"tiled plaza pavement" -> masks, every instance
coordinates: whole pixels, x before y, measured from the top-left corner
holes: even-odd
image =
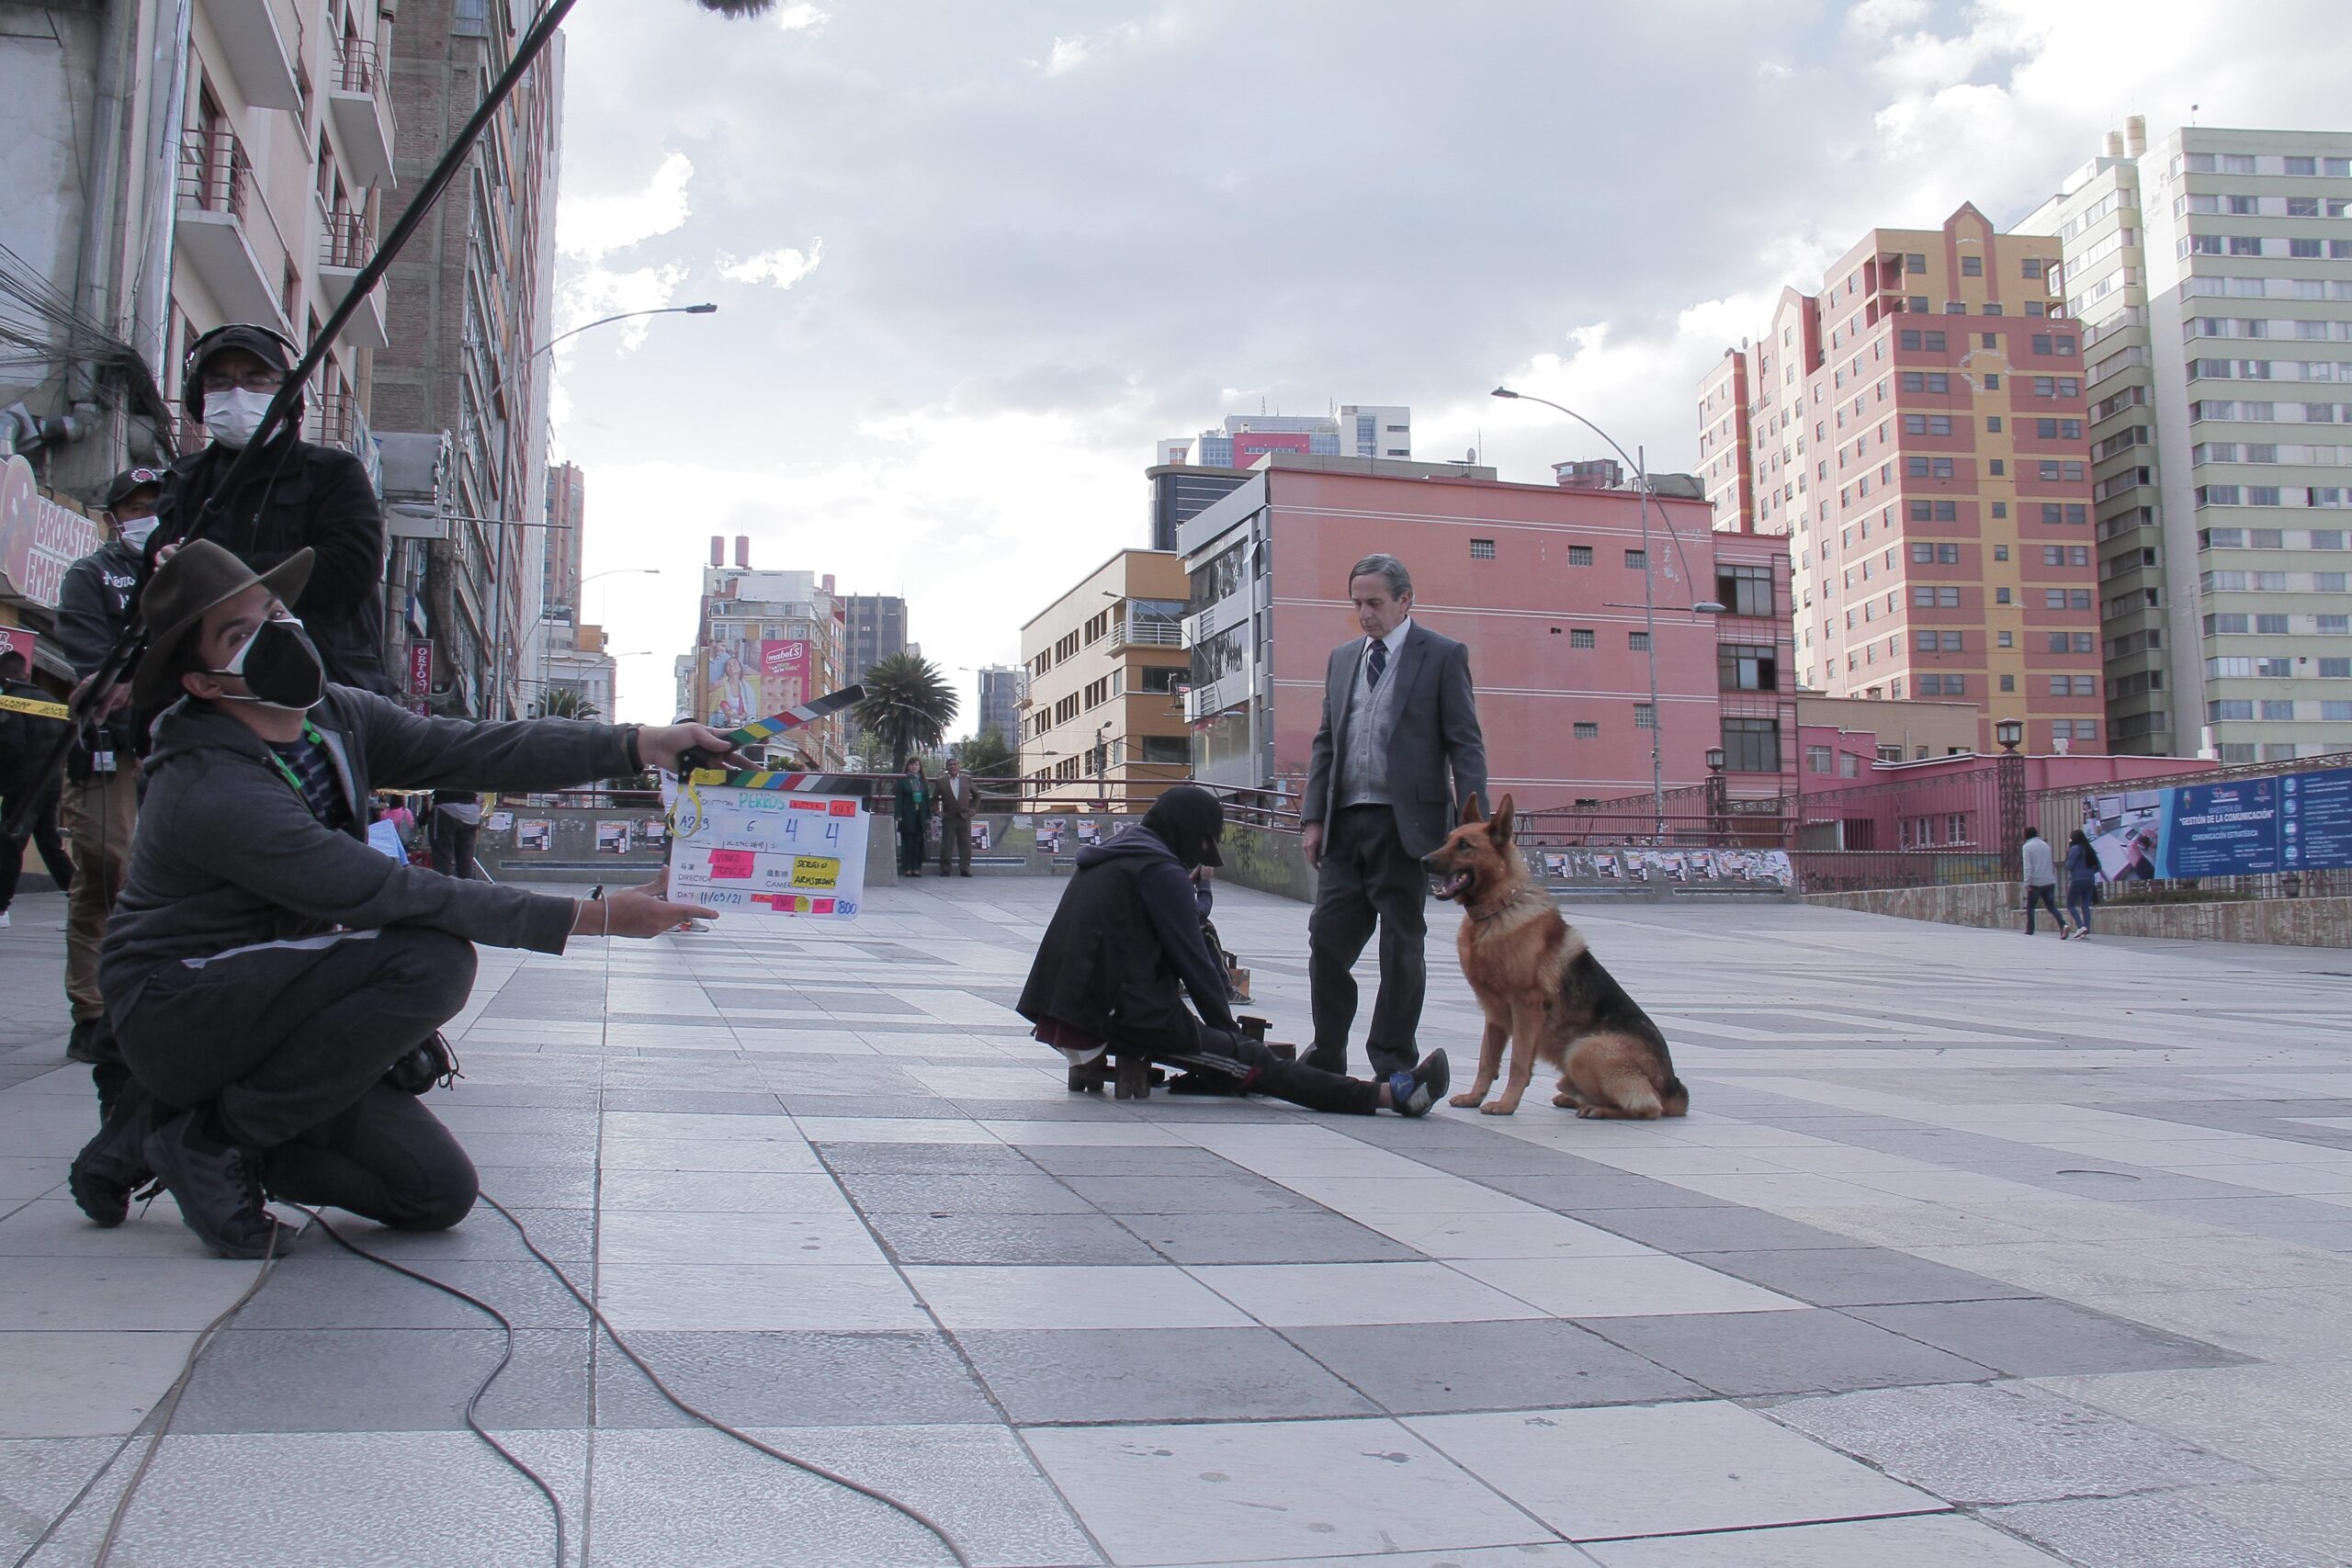
[[[2115,942],[2079,945],[1783,906],[1600,909],[1586,922],[1598,950],[1668,1028],[1697,1109],[1670,1124],[1577,1122],[1534,1096],[1516,1118],[1322,1119],[1261,1101],[1074,1098],[1007,1009],[1058,883],[930,880],[881,893],[855,927],[721,928],[647,944],[583,942],[560,961],[490,953],[461,1037],[467,1081],[434,1100],[506,1200],[686,1395],[764,1437],[930,1508],[989,1564],[1385,1563],[1462,1568],[2301,1568],[2352,1560],[2352,960],[2335,953]],[[548,1560],[546,1505],[464,1431],[459,1407],[502,1342],[485,1318],[309,1236],[203,1362],[125,1529],[120,1564],[526,1563]],[[0,1544],[17,1555],[158,1398],[198,1327],[246,1287],[254,1268],[203,1257],[164,1201],[114,1234],[81,1224],[57,1182],[92,1120],[85,1074],[61,1068],[52,1017],[58,899],[34,895],[0,946],[15,1084],[0,1092]],[[905,1519],[692,1427],[656,1400],[486,1209],[447,1235],[351,1235],[504,1305],[521,1332],[483,1416],[556,1482],[590,1564],[906,1565],[946,1559]],[[1303,908],[1227,889],[1217,914],[1283,1039],[1304,1032]],[[1427,1037],[1467,1056],[1476,1035],[1437,909]],[[37,1562],[87,1562],[118,1482],[110,1479]]]

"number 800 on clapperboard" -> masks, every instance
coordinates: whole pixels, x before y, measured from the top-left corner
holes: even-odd
[[[860,910],[869,819],[856,798],[704,784],[681,794],[674,815],[670,897],[725,912],[854,919]]]

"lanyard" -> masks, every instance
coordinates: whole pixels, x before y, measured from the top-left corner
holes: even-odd
[[[300,778],[275,748],[268,749],[269,760],[307,807],[311,804]],[[306,717],[302,730],[302,738],[315,745],[323,746],[323,737]]]

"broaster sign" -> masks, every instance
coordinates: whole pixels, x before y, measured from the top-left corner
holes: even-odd
[[[0,463],[0,592],[52,610],[57,605],[62,576],[73,562],[96,549],[104,539],[96,523],[40,495],[31,466],[21,457],[11,456]]]

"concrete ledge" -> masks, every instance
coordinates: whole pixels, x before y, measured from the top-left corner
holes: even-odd
[[[2096,934],[2335,948],[2352,947],[2352,897],[2315,897],[2290,899],[2256,899],[2203,903],[2107,902],[2098,906],[2092,924]],[[2018,884],[2003,882],[1808,895],[1802,901],[1812,905],[1984,929],[2023,930],[2022,897]]]

